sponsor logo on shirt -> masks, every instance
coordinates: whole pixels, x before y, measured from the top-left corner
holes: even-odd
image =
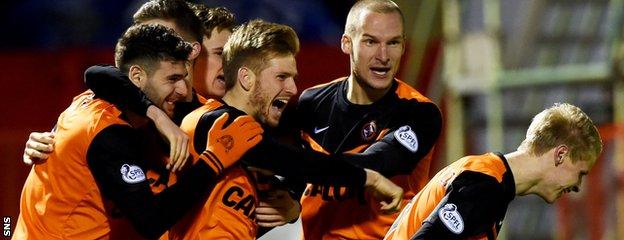
[[[418,140],[416,134],[411,130],[410,126],[406,125],[401,127],[396,131],[395,130],[394,135],[398,142],[400,143],[410,151],[415,153],[418,149]]]
[[[222,203],[228,207],[232,208],[235,211],[240,211],[246,216],[251,219],[255,219],[255,206],[256,208],[255,201],[256,197],[252,193],[248,193],[242,188],[238,186],[232,186],[225,192],[222,198]]]
[[[328,126],[321,128],[315,127],[314,129],[314,133],[317,134],[318,134],[328,129],[330,127]]]
[[[438,215],[442,223],[452,232],[456,234],[462,233],[464,229],[464,225],[463,220],[455,205],[451,203],[447,203],[438,211]]]
[[[122,180],[126,182],[131,184],[138,183],[143,181],[147,178],[146,177],[143,171],[139,167],[135,165],[123,164],[120,170],[120,171],[122,175]]]

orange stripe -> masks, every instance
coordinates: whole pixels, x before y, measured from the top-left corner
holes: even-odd
[[[327,151],[319,144],[308,134],[303,131],[301,131],[301,136],[303,140],[308,142],[313,149],[314,150],[318,152],[321,152],[329,155],[330,153]]]
[[[415,99],[420,102],[432,102],[430,99],[423,95],[413,88],[401,80],[395,79],[399,84],[395,92],[399,98],[404,99],[410,100],[411,99]]]
[[[199,159],[201,159],[205,162],[218,174],[219,174],[223,171],[222,170],[216,163],[214,159],[210,155],[206,154],[206,151],[199,156]]]
[[[347,79],[347,77],[343,77],[336,79],[329,82],[316,85],[309,88],[305,90],[304,91],[304,92],[308,90],[320,88],[337,82],[342,81]]]

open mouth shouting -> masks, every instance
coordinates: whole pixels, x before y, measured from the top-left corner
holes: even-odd
[[[179,98],[175,97],[169,97],[164,100],[162,105],[162,109],[168,116],[172,117],[174,113],[176,103],[180,100]]]
[[[389,75],[391,68],[392,67],[385,67],[381,66],[383,67],[371,67],[369,68],[373,74],[373,76],[380,78],[387,78]]]
[[[272,110],[277,111],[280,115],[287,105],[289,100],[289,98],[277,98],[279,99],[275,99],[271,104],[271,106]]]
[[[287,105],[290,98],[288,97],[278,97],[271,102],[269,109],[269,113],[266,120],[267,120],[267,124],[270,126],[275,127],[279,124],[279,121],[283,112]]]
[[[216,82],[222,85],[224,86],[222,87],[225,87],[225,83],[224,76],[223,74],[219,74],[216,78],[216,80],[215,78]]]

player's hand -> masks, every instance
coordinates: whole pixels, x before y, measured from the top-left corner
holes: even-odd
[[[387,214],[399,211],[401,206],[400,207],[403,197],[403,189],[395,184],[391,181],[375,171],[367,169],[365,169],[367,178],[366,179],[365,187],[376,199],[381,200],[381,212]]]
[[[164,112],[153,105],[151,105],[147,111],[147,115],[154,123],[158,130],[170,144],[170,150],[169,161],[166,167],[169,170],[174,172],[180,170],[185,164],[189,158],[189,144],[190,140],[189,136],[178,127]]]
[[[25,146],[23,157],[23,162],[28,165],[32,165],[34,163],[40,163],[48,159],[50,153],[54,150],[54,133],[50,132],[31,132]]]
[[[259,203],[255,211],[257,224],[261,227],[268,227],[268,228],[280,226],[289,223],[298,218],[301,208],[299,202],[291,198],[290,194],[286,190],[276,189],[267,191],[260,195]]]
[[[208,133],[207,140],[206,150],[200,155],[200,159],[204,160],[218,175],[225,169],[237,162],[248,150],[258,144],[262,139],[263,128],[252,117],[247,115],[238,117],[230,124],[226,128],[224,126],[228,118],[228,113],[225,113],[214,122]]]

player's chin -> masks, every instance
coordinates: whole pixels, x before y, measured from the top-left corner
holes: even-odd
[[[166,100],[163,104],[161,109],[171,118],[174,116],[175,104],[175,102],[167,101]]]
[[[369,78],[368,85],[372,88],[381,90],[389,88],[392,82],[393,78],[391,77],[378,77],[372,76]]]
[[[543,200],[549,204],[551,204],[555,203],[558,199],[562,197],[562,192],[556,192],[558,193],[554,193],[548,196],[541,196]]]
[[[265,124],[270,127],[277,127],[279,124],[280,116],[270,115],[270,116],[266,118],[266,120]]]
[[[213,86],[212,84],[213,89],[211,89],[213,93],[213,95],[223,97],[221,96],[225,95],[226,89],[226,85],[224,81],[225,80],[219,79],[218,78],[213,81]]]

